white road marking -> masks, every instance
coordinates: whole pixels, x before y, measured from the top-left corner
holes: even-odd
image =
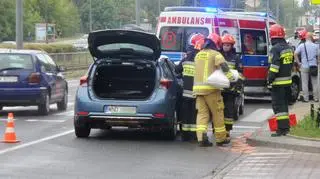
[[[249,160],[262,159],[282,159],[289,158],[292,156],[275,156],[265,157],[261,157],[249,156],[248,158]]]
[[[8,119],[0,119],[0,121],[8,121]],[[16,120],[14,117],[14,122]]]
[[[41,139],[26,143],[12,147],[2,150],[0,150],[0,155],[10,152],[24,148],[40,143],[51,140],[57,138],[67,135],[74,132],[73,128],[72,130],[70,130],[57,134],[53,135],[48,137],[42,138]]]
[[[273,113],[272,109],[265,109],[261,108],[254,111],[254,112],[248,115],[241,120],[243,122],[259,122],[257,123],[263,122],[270,118],[273,114]]]
[[[270,155],[290,155],[294,153],[253,153],[248,155],[253,156],[259,155],[257,156]]]
[[[59,123],[67,121],[65,120],[42,120],[34,119],[30,119],[25,121],[32,122],[51,122],[56,123],[54,122]]]
[[[246,129],[259,129],[263,127],[251,126],[240,126],[234,125],[233,128]]]
[[[63,112],[54,114],[56,116],[73,116],[74,112],[75,111],[65,111],[67,112]]]

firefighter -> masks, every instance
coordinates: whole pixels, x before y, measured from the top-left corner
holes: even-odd
[[[230,131],[232,130],[234,119],[234,114],[237,110],[236,109],[236,99],[240,94],[241,96],[243,82],[242,81],[243,78],[241,78],[241,82],[239,79],[237,82],[231,83],[231,84],[230,88],[226,89],[223,90],[222,94],[225,107],[224,110],[224,115],[225,125],[227,133],[227,137],[230,138]],[[229,68],[234,70],[238,70],[238,72],[241,72],[240,63],[240,59],[238,55],[237,55],[234,47],[235,41],[234,37],[229,34],[227,34],[222,37],[222,44],[223,46],[221,52],[228,64]]]
[[[213,144],[208,140],[207,133],[208,124],[210,120],[210,112],[213,118],[214,127],[214,131],[216,139],[216,145],[219,146],[230,143],[230,140],[226,138],[226,131],[224,123],[224,113],[223,115],[224,105],[223,100],[221,94],[221,90],[213,87],[207,83],[207,78],[217,69],[221,68],[228,78],[228,79],[233,80],[233,75],[228,66],[223,56],[219,52],[218,50],[221,46],[221,39],[219,35],[212,33],[205,39],[205,43],[202,50],[196,55],[195,60],[195,67],[194,80],[193,93],[196,97],[196,101],[197,117],[196,121],[197,125],[197,133],[196,131],[198,142],[200,147],[209,147]]]
[[[306,42],[306,38],[308,33],[308,31],[304,30],[302,30],[298,32],[298,36],[300,40],[299,45]]]
[[[195,99],[192,93],[194,70],[194,58],[199,49],[197,49],[196,45],[200,45],[198,41],[202,40],[206,37],[205,36],[201,34],[194,34],[190,39],[190,46],[187,52],[187,56],[182,60],[181,61],[178,66],[179,70],[177,71],[182,72],[183,76],[183,89],[182,106],[181,115],[180,113],[182,130],[181,137],[182,135],[182,140],[187,141],[192,141],[196,140],[196,134],[195,136],[196,127],[195,122],[196,124],[196,118]]]
[[[288,102],[288,98],[290,97],[290,88],[292,82],[291,75],[294,59],[294,53],[291,47],[286,43],[285,39],[285,34],[284,30],[282,26],[277,24],[275,24],[270,27],[270,35],[272,46],[270,54],[270,59],[271,63],[269,68],[268,77],[268,86],[271,87],[272,104],[273,110],[277,120],[278,128],[275,134],[272,134],[272,136],[279,136],[286,135],[289,131],[290,128],[289,123]]]

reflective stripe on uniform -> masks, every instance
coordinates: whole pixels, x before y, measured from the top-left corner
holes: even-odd
[[[283,113],[277,113],[276,115],[276,119],[279,120],[285,120],[289,119],[289,114],[285,112],[281,112]]]
[[[182,130],[185,131],[191,131],[195,132],[197,129],[197,125],[193,124],[182,124]]]
[[[233,79],[233,73],[230,71],[225,74],[228,79],[231,80]]]
[[[285,85],[293,83],[292,82],[292,78],[290,77],[280,77],[276,78],[273,82],[272,85]]]
[[[221,127],[216,127],[214,128],[216,133],[219,133],[226,132],[225,126]]]
[[[228,65],[230,69],[235,69],[236,67],[236,63],[234,62],[227,62]]]
[[[276,73],[280,72],[279,71],[279,66],[272,64],[271,63],[269,71]]]
[[[224,120],[225,122],[224,123],[226,124],[233,125],[234,121],[233,123],[233,119],[229,118],[225,118]]]
[[[183,64],[183,75],[185,76],[189,76],[193,77],[194,76],[195,66],[193,65],[187,64]]]
[[[193,91],[187,90],[183,90],[183,96],[186,97],[191,98],[195,98],[194,94],[193,96]]]
[[[196,131],[204,132],[207,131],[207,126],[205,125],[197,125],[196,127]]]
[[[218,89],[212,86],[207,83],[196,83],[195,85],[194,83],[193,90],[193,91],[198,90],[211,90]]]

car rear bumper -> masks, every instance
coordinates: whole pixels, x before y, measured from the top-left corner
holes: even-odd
[[[43,87],[38,87],[36,88],[0,88],[0,105],[5,106],[27,105],[35,105],[40,104],[43,100],[47,90],[47,88]]]
[[[158,118],[151,115],[123,116],[102,115],[98,115],[92,114],[93,115],[83,116],[75,115],[74,120],[76,126],[89,126],[92,128],[96,128],[100,129],[107,128],[111,126],[131,127],[134,128],[167,128],[171,126],[173,121],[167,118]]]

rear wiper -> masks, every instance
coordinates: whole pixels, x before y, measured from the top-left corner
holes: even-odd
[[[0,72],[7,70],[12,70],[23,69],[25,68],[17,67],[8,67],[10,68],[6,68],[0,69]]]

